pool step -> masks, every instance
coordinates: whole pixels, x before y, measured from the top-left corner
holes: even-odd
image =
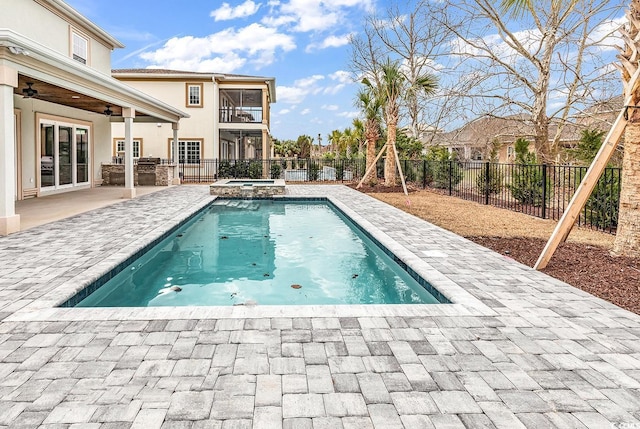
[[[213,202],[213,205],[220,206],[225,206],[237,208],[241,209],[245,209],[254,211],[259,209],[260,204],[256,202],[243,200],[217,200]]]

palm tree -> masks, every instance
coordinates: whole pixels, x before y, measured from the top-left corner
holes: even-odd
[[[375,93],[370,86],[366,86],[357,93],[356,105],[362,110],[364,117],[364,135],[366,143],[366,167],[365,171],[370,171],[364,179],[368,184],[372,184],[377,178],[376,170],[370,168],[376,156],[376,143],[380,136],[380,120],[381,100],[375,96]]]
[[[628,118],[624,138],[624,151],[622,167],[621,190],[617,232],[612,252],[617,255],[640,257],[640,115],[640,108],[628,108]],[[636,82],[630,82],[632,76],[636,73],[640,56],[640,43],[638,39],[640,35],[640,0],[631,0],[630,6],[627,13],[628,23],[622,34],[625,42],[625,49],[618,56],[622,63],[619,67],[622,73],[623,85],[626,99],[631,96],[630,106],[640,106],[640,90]]]
[[[364,138],[364,124],[361,119],[355,118],[352,122],[354,133],[354,140],[357,145],[357,154],[361,156],[363,149],[363,145],[365,141]]]
[[[420,91],[426,94],[433,94],[437,89],[437,78],[433,75],[427,73],[416,78],[414,83],[409,87],[407,78],[402,72],[400,65],[388,58],[386,62],[380,65],[379,86],[373,89],[383,105],[384,115],[387,128],[387,132],[386,155],[384,173],[385,179],[385,186],[394,186],[396,183],[396,171],[395,146],[397,126],[399,119],[400,104],[403,94]],[[373,87],[369,80],[365,78],[362,83],[372,88]]]
[[[335,154],[337,154],[339,142],[342,134],[339,130],[334,130],[328,135],[328,140],[331,144],[331,152]]]

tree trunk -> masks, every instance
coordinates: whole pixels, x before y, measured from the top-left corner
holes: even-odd
[[[374,121],[367,121],[365,134],[366,138],[366,145],[367,149],[366,156],[366,169],[369,173],[365,178],[364,182],[370,184],[374,184],[377,178],[377,170],[374,166],[370,171],[369,170],[375,159],[376,155],[376,142],[378,137],[378,133],[376,132],[377,126]]]
[[[613,255],[621,256],[640,257],[640,121],[627,124],[625,132],[624,155],[622,169],[620,200],[617,233],[612,251]]]
[[[624,151],[621,182],[621,190],[617,233],[612,251],[613,255],[640,257],[640,109],[630,108],[629,117],[625,130]],[[622,74],[625,90],[625,98],[632,96],[630,105],[635,106],[640,104],[640,88],[634,88],[633,83],[629,84],[630,78],[636,70],[638,61],[638,36],[640,32],[640,0],[632,0],[627,15],[628,21],[627,32],[622,34],[626,44],[625,49],[619,56],[622,62]]]
[[[394,150],[396,138],[397,121],[391,121],[388,122],[387,136],[385,166],[384,165],[385,186],[396,186],[396,169],[395,152]]]

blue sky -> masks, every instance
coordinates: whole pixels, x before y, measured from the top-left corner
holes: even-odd
[[[196,0],[177,2],[173,0],[65,0],[74,8],[122,42],[126,47],[115,51],[112,56],[112,68],[145,68],[151,66],[183,70],[230,73],[275,77],[277,86],[277,102],[272,105],[272,136],[281,139],[294,139],[304,133],[316,138],[320,132],[323,143],[327,145],[327,135],[333,130],[349,127],[357,112],[352,102],[358,85],[350,81],[348,35],[361,29],[366,14],[374,7],[373,0],[231,0],[227,2]]]
[[[317,143],[317,135],[322,134],[322,144],[328,144],[327,136],[332,130],[348,128],[358,113],[353,101],[359,84],[351,82],[349,35],[362,32],[366,17],[374,13],[383,15],[393,0],[231,0],[227,2],[198,0],[109,0],[65,0],[73,7],[125,44],[126,48],[116,50],[112,56],[112,68],[139,68],[154,67],[184,70],[241,74],[276,77],[277,102],[272,107],[272,135],[279,139],[294,139],[303,134],[311,135]],[[617,36],[609,37],[624,21],[620,3],[606,3],[599,15],[600,20],[591,21],[590,38],[601,40],[582,56],[596,77],[609,71],[614,83],[590,88],[591,92],[603,97],[620,94],[620,83],[612,65],[617,51],[613,46],[623,43]],[[448,56],[456,50],[455,65],[442,72],[436,66],[433,70],[440,75],[440,87],[455,85],[478,71],[476,54],[468,46],[452,43]],[[473,30],[479,39],[507,58],[511,55],[509,47],[497,36],[493,27],[480,24]],[[541,40],[539,31],[533,29],[533,23],[508,22],[510,29],[520,36],[525,44],[531,44],[531,50]],[[555,88],[549,95],[548,112],[564,104],[567,91],[563,84],[565,76],[555,74]],[[438,123],[438,127],[449,129],[484,114],[474,102],[469,112],[451,115],[452,123]],[[575,50],[568,44],[562,54],[565,62],[573,63]],[[504,89],[493,80],[487,80],[489,87]],[[438,58],[438,66],[444,64],[445,58]],[[478,85],[477,90],[484,94],[485,88]],[[438,110],[438,105],[432,102],[432,108]]]

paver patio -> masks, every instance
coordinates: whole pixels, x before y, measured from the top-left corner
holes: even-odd
[[[0,238],[0,428],[61,427],[106,428],[452,428],[640,428],[640,317],[344,186],[299,186],[288,186],[288,195],[327,196],[452,300],[454,304],[382,306],[261,306],[190,308],[100,309],[55,308],[60,302],[212,200],[207,186],[180,186]]]

